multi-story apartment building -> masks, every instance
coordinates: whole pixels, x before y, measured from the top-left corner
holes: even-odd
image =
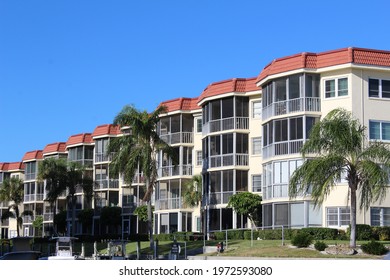
[[[309,131],[313,124],[333,109],[342,107],[352,112],[369,131],[369,141],[390,141],[390,115],[389,111],[390,99],[390,52],[356,48],[347,48],[338,50],[320,53],[303,53],[274,60],[262,70],[256,81],[257,86],[262,87],[263,173],[263,226],[307,227],[312,226],[335,227],[343,228],[349,225],[350,208],[348,198],[348,186],[344,180],[332,191],[321,207],[315,209],[308,194],[293,200],[288,198],[288,185],[291,174],[303,161],[299,150],[309,135]],[[373,203],[368,211],[359,210],[357,214],[357,223],[376,225],[390,225],[390,195],[381,204]]]
[[[200,208],[193,209],[184,204],[182,200],[182,195],[191,179],[193,175],[201,175],[201,109],[197,104],[197,98],[179,98],[163,102],[159,105],[166,107],[167,112],[160,116],[160,121],[157,128],[157,131],[161,139],[171,146],[172,146],[177,156],[177,163],[160,151],[158,155],[158,181],[155,192],[155,233],[166,233],[192,231],[198,229],[200,224]]]
[[[263,199],[263,224],[264,228],[317,226],[344,228],[349,224],[348,186],[344,180],[333,190],[321,207],[314,208],[309,194],[291,200],[288,195],[289,176],[304,162],[299,150],[309,137],[312,126],[330,111],[338,107],[346,108],[368,128],[368,141],[390,141],[390,114],[388,110],[390,99],[390,52],[356,48],[347,48],[338,50],[320,53],[304,53],[276,59],[266,66],[257,77],[230,79],[210,84],[197,98],[180,98],[160,102],[167,108],[156,129],[161,139],[173,147],[178,157],[177,166],[166,154],[158,153],[158,178],[153,199],[154,206],[155,233],[169,233],[179,231],[216,231],[226,229],[246,228],[251,226],[246,217],[239,216],[230,208],[226,208],[229,198],[235,193],[247,191],[259,194]],[[95,182],[93,202],[87,201],[81,189],[77,193],[77,211],[88,208],[95,208],[94,224],[92,234],[105,234],[99,222],[100,210],[105,206],[122,206],[122,234],[146,233],[146,226],[133,213],[135,208],[144,203],[145,185],[142,172],[136,172],[132,184],[126,184],[121,176],[114,176],[109,173],[111,157],[106,151],[107,143],[114,137],[120,137],[127,133],[127,128],[120,128],[109,124],[97,126],[93,132],[71,136],[66,143],[49,144],[43,151],[27,152],[18,168],[10,169],[10,164],[0,164],[0,181],[12,174],[24,176],[25,192],[24,208],[44,217],[45,224],[51,224],[50,212],[44,201],[44,185],[36,180],[38,162],[50,156],[63,157],[81,163]],[[390,195],[383,201],[373,203],[368,211],[358,210],[357,222],[377,226],[390,225]],[[182,196],[187,184],[193,176],[202,174],[203,195],[202,206],[191,208],[183,204]],[[24,220],[24,235],[32,235],[32,218]],[[2,236],[10,235],[10,225],[1,224]],[[58,210],[69,207],[62,198],[58,201]],[[80,224],[76,223],[76,234],[87,234]],[[1,211],[7,205],[3,201]]]
[[[24,166],[22,162],[14,162],[10,163],[0,163],[0,186],[4,180],[14,177],[18,178],[23,180],[24,176]],[[9,238],[13,237],[17,235],[16,230],[16,219],[4,219],[3,221],[0,219],[0,239],[5,238]],[[0,217],[2,217],[3,213],[8,210],[9,203],[4,201],[0,201]],[[24,209],[22,205],[20,205],[20,209]]]
[[[236,214],[231,208],[226,208],[229,198],[235,193],[248,191],[261,192],[261,128],[261,91],[255,84],[256,78],[248,79],[232,79],[211,84],[203,91],[198,100],[198,105],[202,107],[202,125],[203,181],[206,212],[206,224],[209,231],[248,227],[248,222],[246,218]]]
[[[119,178],[118,176],[112,177],[109,164],[111,160],[112,155],[107,153],[107,146],[111,138],[117,137],[122,133],[119,127],[109,124],[105,125],[100,125],[96,127],[92,134],[92,138],[94,142],[94,164],[93,168],[94,174],[94,200],[95,218],[94,229],[95,233],[106,233],[99,223],[100,211],[105,206],[120,206],[120,197]]]
[[[31,211],[34,215],[23,216],[23,236],[34,236],[34,228],[32,223],[38,216],[42,216],[44,211],[44,182],[39,182],[37,177],[38,173],[39,162],[43,161],[43,155],[42,150],[36,150],[34,151],[26,152],[22,160],[24,167],[24,201],[23,203],[24,211]]]

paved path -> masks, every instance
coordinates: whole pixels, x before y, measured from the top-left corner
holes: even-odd
[[[390,260],[390,251],[385,255],[384,260]]]

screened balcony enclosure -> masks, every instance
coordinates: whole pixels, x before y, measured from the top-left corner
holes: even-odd
[[[171,116],[161,118],[159,123],[157,129],[158,134],[163,141],[170,145],[181,144],[193,144],[194,121],[194,117],[190,114],[179,114]]]
[[[319,75],[315,74],[310,74],[304,73],[276,79],[263,86],[262,91],[262,107],[263,105],[262,115],[263,121],[275,116],[283,115],[298,112],[320,112],[321,108],[320,104],[319,81]]]
[[[203,117],[202,119],[203,123],[202,134],[206,135],[210,133],[227,130],[249,130],[249,98],[240,96],[234,96],[226,98],[211,101],[204,106],[202,111]]]

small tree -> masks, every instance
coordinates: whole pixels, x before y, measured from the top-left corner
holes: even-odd
[[[32,225],[35,230],[34,236],[42,236],[43,222],[43,217],[41,216],[37,216],[35,220],[32,223]]]
[[[24,189],[23,182],[20,178],[12,177],[12,178],[4,180],[0,187],[0,201],[8,202],[10,203],[7,210],[2,213],[1,219],[2,221],[11,218],[15,218],[17,222],[17,237],[21,236],[20,235],[20,228],[22,227],[23,221],[22,216],[32,216],[34,212],[27,210],[20,213],[19,205],[23,202],[24,193]]]
[[[251,221],[252,225],[257,226],[261,224],[261,204],[262,198],[258,195],[253,193],[247,192],[239,192],[239,193],[232,195],[229,200],[227,207],[233,208],[235,212],[240,215],[246,215]]]
[[[54,216],[53,222],[56,227],[58,233],[63,234],[65,234],[67,230],[67,220],[66,222],[67,216],[67,211],[62,211],[60,212]]]
[[[122,215],[121,217],[122,209],[116,206],[112,207],[106,206],[101,209],[100,220],[100,221],[103,226],[107,226],[109,228],[111,227],[117,229],[117,227],[121,226],[122,220]]]
[[[143,205],[138,207],[134,210],[134,215],[137,215],[139,220],[143,221],[144,222],[148,222],[148,209],[147,205]],[[154,213],[154,208],[152,205],[152,210]]]
[[[93,223],[94,210],[92,209],[83,209],[78,213],[77,217],[83,228],[83,232],[88,234],[89,233],[91,232],[91,228]]]

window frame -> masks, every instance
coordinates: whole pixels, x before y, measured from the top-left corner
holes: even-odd
[[[262,100],[254,100],[256,101],[252,101],[251,108],[252,106],[252,118],[255,119],[261,119],[262,117]],[[254,106],[256,105],[260,107],[258,107]]]
[[[257,156],[261,156],[262,154],[262,137],[253,137],[251,138],[252,150],[252,155]]]
[[[372,120],[371,119],[369,120],[368,133],[369,141],[377,141],[386,142],[390,142],[390,138],[388,139],[384,139],[383,136],[383,124],[385,124],[390,125],[390,121]],[[374,123],[379,124],[379,139],[375,138],[371,138],[371,130],[372,126],[370,126]]]
[[[383,81],[389,82],[390,84],[390,80],[389,79],[385,79],[369,77],[368,80],[368,96],[369,98],[380,99],[389,99],[390,101],[390,96],[389,97],[383,97]],[[378,91],[377,89],[378,96],[371,96],[370,93],[370,80],[375,81],[373,80],[378,81]],[[389,96],[390,94],[390,92],[389,91]]]
[[[252,183],[252,192],[262,192],[262,174],[253,174],[251,179]],[[258,187],[257,185],[258,183],[259,185]],[[258,190],[259,188],[260,190],[260,191]],[[256,188],[255,187],[256,184]]]
[[[326,79],[324,81],[324,85],[323,89],[324,93],[324,99],[329,99],[346,97],[349,96],[349,77],[347,76],[343,76],[341,77],[332,78]],[[327,91],[327,82],[331,82],[332,80],[334,83],[334,96],[327,96],[327,93],[333,91]],[[340,89],[340,85],[339,84],[340,80],[344,80],[345,78],[347,82],[346,94],[340,95],[340,91],[345,91],[345,89]]]
[[[350,220],[351,210],[349,206],[346,207],[344,206],[340,207],[326,207],[326,226],[330,228],[335,227],[340,228],[344,227],[348,227],[350,223]],[[347,220],[343,219],[342,218],[343,215],[349,215],[349,217]],[[329,220],[330,215],[335,216],[336,214],[336,219]],[[330,209],[331,210],[336,212],[330,213],[329,213]],[[348,213],[344,212],[344,211],[348,210]],[[330,224],[330,222],[331,221],[334,223]]]

